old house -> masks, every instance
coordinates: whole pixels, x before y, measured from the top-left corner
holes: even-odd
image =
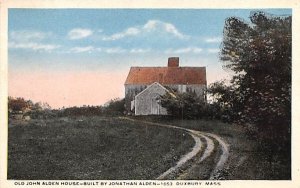
[[[125,106],[127,111],[135,114],[136,115],[167,114],[167,112],[159,103],[159,96],[163,95],[167,92],[177,92],[181,93],[186,92],[194,92],[198,96],[206,100],[205,90],[207,82],[206,81],[206,67],[179,67],[179,57],[170,57],[168,60],[168,67],[131,67],[129,73],[125,82]]]

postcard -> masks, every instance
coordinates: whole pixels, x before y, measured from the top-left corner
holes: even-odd
[[[263,1],[259,6],[253,1],[242,2],[176,1],[163,2],[151,1],[38,1],[21,2],[15,0],[1,2],[1,127],[1,176],[0,187],[197,187],[295,187],[299,186],[299,158],[297,104],[299,91],[297,87],[297,56],[298,37],[295,31],[298,21],[299,1],[281,2]]]

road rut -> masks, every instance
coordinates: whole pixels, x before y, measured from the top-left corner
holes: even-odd
[[[213,169],[210,175],[210,179],[215,179],[216,173],[223,169],[224,165],[226,162],[229,156],[229,145],[219,136],[215,134],[209,133],[204,132],[180,127],[166,124],[150,122],[147,121],[137,120],[125,117],[121,117],[123,119],[136,122],[140,122],[168,128],[183,130],[185,131],[192,136],[195,142],[195,144],[192,150],[180,158],[176,165],[159,175],[157,179],[165,179],[171,174],[176,172],[185,164],[190,161],[194,158],[204,149],[203,154],[201,155],[199,163],[200,162],[202,162],[209,157],[210,157],[215,148],[213,140],[214,140],[220,144],[222,153],[220,156],[217,163]],[[206,147],[204,148],[203,147],[204,144],[200,141],[202,137],[204,139],[206,143]]]

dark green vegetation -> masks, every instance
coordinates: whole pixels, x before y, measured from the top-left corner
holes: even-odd
[[[220,91],[220,85],[212,87],[211,91],[219,103],[221,103],[227,108],[232,111],[233,120],[239,121],[243,123],[252,123],[266,139],[270,139],[274,142],[278,138],[281,142],[288,141],[291,122],[291,47],[292,40],[291,29],[292,20],[291,16],[287,17],[276,17],[268,15],[262,12],[252,13],[250,17],[252,25],[233,17],[226,20],[224,30],[224,36],[221,57],[221,59],[226,67],[237,74],[231,80],[231,85],[227,87],[224,91]]]
[[[291,67],[291,57],[292,31],[291,27],[292,23],[292,16],[280,17],[272,16],[262,12],[257,12],[250,15],[251,24],[242,21],[234,17],[227,19],[225,23],[222,49],[220,58],[228,69],[236,73],[231,80],[231,85],[225,88],[224,92],[218,92],[219,87],[212,87],[212,95],[217,96],[217,101],[227,107],[227,111],[231,111],[231,116],[234,121],[244,125],[250,134],[256,138],[261,140],[261,145],[268,155],[268,160],[272,163],[278,162],[277,155],[284,155],[289,165],[291,158]]]
[[[137,119],[143,119],[149,121],[163,123],[211,133],[219,135],[225,142],[229,144],[229,148],[230,152],[228,160],[225,164],[225,168],[221,171],[219,175],[221,179],[236,180],[286,180],[291,179],[291,170],[290,159],[285,157],[285,153],[278,152],[273,154],[272,160],[270,160],[269,154],[262,146],[261,140],[250,137],[248,135],[244,128],[236,124],[232,124],[224,123],[220,121],[212,120],[176,120],[169,118],[161,117],[163,118],[153,117],[134,117]],[[210,173],[209,169],[212,169],[217,162],[220,150],[216,147],[212,155],[217,158],[209,158],[200,164],[196,165],[189,170],[186,176],[180,177],[186,179],[199,179],[197,177],[208,178]],[[217,146],[217,143],[214,144]]]
[[[192,119],[205,117],[209,116],[207,106],[203,99],[199,97],[194,93],[181,93],[173,92],[171,96],[171,94],[167,92],[165,95],[161,96],[160,101],[161,105],[165,108],[167,109],[168,114],[169,114],[173,117],[177,118]]]
[[[14,114],[21,114],[24,116],[29,116],[33,119],[41,119],[54,118],[67,117],[90,116],[111,116],[122,115],[124,112],[124,106],[125,102],[124,99],[120,99],[118,98],[108,101],[105,105],[101,106],[93,106],[85,105],[77,108],[77,106],[59,109],[53,109],[46,103],[39,102],[35,103],[30,100],[26,100],[23,98],[18,98],[8,97],[8,101],[9,117],[12,118]]]
[[[8,170],[8,179],[154,179],[169,168],[175,165],[180,156],[188,152],[194,144],[193,139],[187,134],[181,131],[164,128],[141,123],[135,123],[117,118],[101,117],[89,117],[87,118],[59,118],[44,120],[32,120],[27,122],[11,121],[9,129]]]

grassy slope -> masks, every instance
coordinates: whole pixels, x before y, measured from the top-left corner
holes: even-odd
[[[111,118],[92,117],[94,118],[83,118],[83,122],[75,119],[67,120],[33,120],[24,126],[17,123],[11,122],[9,130],[8,171],[8,179],[155,179],[158,175],[174,165],[181,155],[185,154],[195,144],[190,136],[180,131],[153,126],[142,125],[137,125],[132,122]]]
[[[266,152],[259,149],[259,143],[255,140],[251,139],[247,137],[244,130],[240,126],[223,123],[219,121],[195,120],[173,120],[160,118],[146,117],[145,120],[169,124],[188,128],[202,131],[214,133],[222,137],[230,146],[230,154],[229,159],[222,174],[225,179],[242,180],[248,180],[259,179],[263,180],[276,179],[291,179],[291,165],[289,160],[279,154],[275,154],[273,162],[269,162],[269,157]],[[196,179],[193,177],[189,177],[189,179]]]

